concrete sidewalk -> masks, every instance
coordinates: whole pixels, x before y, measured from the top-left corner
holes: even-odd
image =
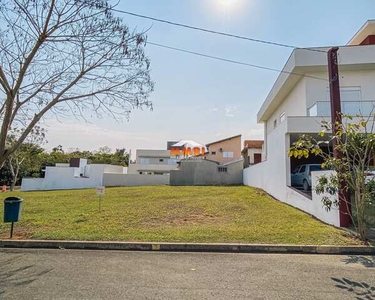
[[[220,244],[198,243],[149,243],[127,242],[105,241],[69,241],[47,240],[0,240],[0,248],[32,248],[61,249],[79,249],[102,250],[147,251],[185,252],[210,252],[233,253],[273,253],[320,254],[375,255],[375,247],[365,246],[325,246],[303,245],[276,245],[254,244]]]

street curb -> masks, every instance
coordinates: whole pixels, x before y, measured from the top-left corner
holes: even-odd
[[[320,254],[353,255],[375,255],[375,247],[363,246],[325,246],[303,245],[279,245],[257,244],[219,244],[197,243],[145,243],[129,242],[95,241],[74,241],[52,240],[0,240],[0,248],[27,248],[60,249],[77,249],[100,250],[144,251],[188,252],[208,252],[231,253],[274,253],[297,254]]]

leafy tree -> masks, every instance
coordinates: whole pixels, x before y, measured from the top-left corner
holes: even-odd
[[[366,212],[371,211],[371,207],[375,209],[374,194],[374,183],[371,183],[374,177],[373,175],[369,177],[369,171],[373,166],[373,160],[375,153],[375,135],[374,131],[375,119],[374,114],[367,118],[358,115],[354,117],[347,115],[342,115],[342,123],[336,122],[336,125],[324,120],[321,125],[324,129],[320,132],[317,138],[307,135],[302,135],[299,140],[295,142],[289,150],[289,156],[293,156],[297,158],[308,157],[312,154],[321,156],[324,160],[322,167],[335,171],[329,176],[323,176],[319,177],[315,191],[319,194],[323,195],[327,190],[331,195],[336,195],[339,189],[344,187],[343,183],[346,182],[349,193],[354,195],[354,210],[351,214],[352,220],[361,239],[365,241],[366,221]],[[335,206],[339,205],[338,200],[332,201],[330,197],[323,196],[322,200],[323,204],[328,210]],[[331,141],[333,145],[333,152],[323,150]],[[343,199],[348,206],[350,199]],[[335,153],[340,155],[333,155]]]
[[[57,146],[53,148],[52,147],[52,152],[63,153],[64,153],[64,151],[62,145],[59,145]]]
[[[109,154],[113,151],[107,146],[103,146],[101,147],[100,147],[97,153],[100,154]]]
[[[88,157],[91,161],[92,163],[103,164],[107,164],[118,165],[127,166],[129,162],[129,154],[127,153],[125,148],[120,149],[116,149],[116,150],[113,154],[108,146],[102,146],[104,147],[100,147],[98,151],[93,153],[92,155]]]
[[[28,165],[30,166],[34,161],[36,156],[45,150],[39,146],[44,143],[45,139],[45,133],[43,128],[37,126],[32,129],[26,140],[26,142],[22,143],[20,147],[9,156],[7,160],[11,177],[10,191],[13,191],[16,184],[17,183],[21,168],[21,166]],[[8,136],[7,143],[10,148],[14,142],[15,143],[19,134],[22,134],[18,131],[13,131],[13,133]]]
[[[143,51],[147,40],[144,32],[138,33],[129,29],[121,20],[113,15],[107,0],[0,0],[0,131],[0,167],[18,149],[41,119],[47,116],[65,117],[69,115],[84,118],[93,115],[100,117],[107,115],[118,120],[128,116],[132,109],[140,107],[152,107],[148,97],[153,88],[153,83],[150,78],[150,62]],[[22,133],[10,144],[6,142],[15,127]]]

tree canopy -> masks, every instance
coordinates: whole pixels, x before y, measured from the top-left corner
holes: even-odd
[[[4,164],[8,157],[19,148],[31,131],[43,118],[53,116],[60,119],[72,116],[85,119],[91,116],[103,117],[107,116],[119,120],[127,117],[132,109],[140,107],[153,107],[148,97],[154,85],[150,78],[150,62],[144,51],[146,37],[144,32],[138,33],[129,29],[120,19],[113,14],[110,6],[106,0],[0,0],[0,150],[0,166]],[[6,141],[10,133],[14,128],[21,132],[14,143],[8,148]]]
[[[112,150],[106,146],[102,147],[97,151],[92,151],[75,149],[70,151],[65,151],[61,145],[54,147],[52,151],[48,152],[34,143],[23,143],[19,149],[8,159],[8,163],[6,163],[0,171],[0,183],[8,185],[18,185],[21,183],[20,179],[27,177],[34,177],[36,178],[44,176],[43,171],[46,166],[55,166],[56,163],[69,163],[71,158],[84,158],[89,159],[92,164],[106,164],[128,166],[129,162],[129,154],[124,148]],[[13,175],[9,161],[14,164],[22,160],[22,164],[18,164],[19,168],[16,180]],[[109,152],[104,153],[100,150],[102,148],[107,149]]]

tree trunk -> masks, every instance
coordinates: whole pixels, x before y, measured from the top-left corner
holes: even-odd
[[[357,225],[358,223],[357,230],[361,240],[366,240],[365,232],[366,228],[365,222],[364,201],[364,196],[361,192],[359,187],[355,192],[356,207],[357,213]]]
[[[9,159],[9,164],[12,178],[10,187],[10,191],[13,191],[17,181],[19,172],[19,167],[18,159],[15,160],[16,164],[16,166],[13,166],[13,162],[14,160],[11,156]]]
[[[10,189],[10,191],[14,191],[14,187],[15,187],[17,181],[17,177],[15,178],[13,178],[11,182]]]

